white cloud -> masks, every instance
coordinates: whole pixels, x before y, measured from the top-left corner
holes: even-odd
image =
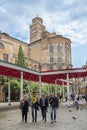
[[[72,0],[64,0],[63,3],[64,1],[64,5],[71,5],[76,1]]]
[[[2,7],[0,7],[0,15],[2,13],[6,13],[6,10]]]

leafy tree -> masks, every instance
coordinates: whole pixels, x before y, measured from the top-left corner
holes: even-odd
[[[23,93],[28,93],[28,89],[29,83],[28,81],[24,80],[23,85]]]
[[[3,76],[4,77],[0,76],[0,84],[4,85],[5,82],[7,82],[8,78]]]
[[[29,84],[31,92],[32,91],[39,92],[39,84],[31,81]]]
[[[42,93],[43,91],[46,95],[48,92],[48,85],[44,84],[42,86]]]
[[[10,86],[11,84],[11,89],[14,93],[14,91],[19,91],[20,89],[20,82],[16,79],[12,79],[11,82]]]
[[[25,57],[24,53],[22,49],[22,46],[19,47],[18,58],[18,62],[17,63],[19,66],[26,67],[25,61]]]
[[[11,79],[10,82],[11,95],[11,99],[14,100],[19,99],[20,93],[20,82],[16,79]],[[5,81],[3,89],[3,92],[5,93],[5,97],[7,100],[8,94],[8,81],[9,80]]]
[[[51,94],[53,92],[55,92],[55,86],[52,84],[50,84],[50,90]]]

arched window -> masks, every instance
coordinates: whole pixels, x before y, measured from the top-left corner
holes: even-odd
[[[0,41],[0,48],[4,48],[3,42],[2,44]]]
[[[3,54],[3,60],[6,62],[8,62],[8,54],[4,53]]]
[[[50,63],[53,63],[53,56],[50,56]]]
[[[61,43],[58,43],[57,46],[57,51],[60,52],[61,50]]]
[[[49,45],[49,52],[53,52],[53,44],[51,42]]]
[[[66,43],[65,46],[65,52],[66,54],[69,49],[69,47]]]
[[[68,46],[66,42],[65,44],[65,62],[67,65],[68,53]]]

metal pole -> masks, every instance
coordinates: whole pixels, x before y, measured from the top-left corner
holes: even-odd
[[[8,105],[11,105],[11,98],[10,100],[11,96],[10,93],[11,95],[10,90],[10,78],[8,78]]]
[[[62,82],[63,92],[63,102],[64,100],[64,82]]]
[[[39,97],[41,97],[41,91],[42,93],[41,86],[42,88],[41,79],[41,75],[39,75]]]
[[[69,85],[69,74],[67,72],[67,87],[68,99],[68,107],[70,107],[70,98]]]
[[[55,96],[57,96],[57,80],[55,80]]]
[[[62,93],[61,85],[60,88],[60,97]]]
[[[76,88],[77,88],[76,79],[75,77],[75,94],[77,93],[77,89]]]
[[[48,84],[48,86],[48,97],[50,93],[49,86]]]
[[[83,78],[84,80],[84,94],[87,92],[85,90],[87,89],[85,88],[86,86],[85,77]]]
[[[29,87],[30,83],[28,80],[28,94],[30,94],[30,85]]]
[[[28,81],[28,96],[32,97],[31,96],[31,92],[30,87],[30,81]]]
[[[21,70],[21,82],[20,95],[20,102],[23,98],[23,72]]]

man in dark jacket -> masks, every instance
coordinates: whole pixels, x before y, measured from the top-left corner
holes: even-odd
[[[27,117],[28,109],[29,103],[28,105],[27,95],[24,95],[24,97],[22,101],[20,102],[20,106],[22,113],[22,123],[25,119],[25,123],[27,123]]]
[[[55,97],[54,93],[52,93],[49,99],[50,107],[51,116],[50,114],[51,118],[51,123],[56,122],[56,110],[57,110],[59,106],[59,102],[58,97]]]
[[[43,119],[46,123],[46,113],[48,105],[48,99],[46,98],[44,93],[42,93],[42,97],[40,99],[39,104],[41,109],[42,117],[42,121]]]

